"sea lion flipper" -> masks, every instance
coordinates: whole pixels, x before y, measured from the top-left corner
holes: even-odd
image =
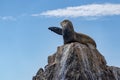
[[[62,29],[58,27],[49,27],[48,29],[56,33],[57,34],[62,35]]]

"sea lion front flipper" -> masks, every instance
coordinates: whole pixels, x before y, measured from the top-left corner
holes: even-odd
[[[58,27],[49,27],[48,29],[60,35],[62,35],[62,29]]]

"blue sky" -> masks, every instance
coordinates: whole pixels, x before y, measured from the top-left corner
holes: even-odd
[[[56,52],[58,46],[64,45],[63,44],[62,36],[60,36],[54,33],[49,31],[47,28],[50,26],[56,26],[60,27],[60,22],[65,19],[68,19],[72,21],[75,29],[77,32],[81,32],[86,34],[90,36],[95,40],[97,44],[97,48],[102,55],[106,58],[107,62],[108,65],[112,66],[116,66],[120,67],[119,59],[120,57],[120,46],[119,48],[120,42],[120,10],[120,0],[108,0],[110,1],[102,0],[56,0],[52,1],[48,0],[34,0],[36,1],[30,0],[0,0],[0,80],[30,80],[35,75],[37,71],[40,67],[44,67],[47,63],[47,57],[52,54]]]

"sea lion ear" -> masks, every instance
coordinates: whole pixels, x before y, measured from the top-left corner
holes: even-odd
[[[62,29],[58,27],[49,27],[48,29],[56,33],[57,34],[62,35]]]

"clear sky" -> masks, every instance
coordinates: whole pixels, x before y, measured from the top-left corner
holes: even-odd
[[[0,0],[0,80],[31,80],[32,78],[36,73],[40,67],[44,67],[47,63],[47,57],[52,54],[56,52],[58,46],[59,46],[63,45],[63,41],[62,36],[60,36],[48,30],[49,25],[50,26],[56,26],[61,27],[59,23],[64,19],[68,19],[72,21],[75,29],[77,32],[81,32],[86,34],[90,36],[95,40],[97,44],[97,48],[101,54],[105,57],[108,65],[120,67],[120,35],[120,0]]]

